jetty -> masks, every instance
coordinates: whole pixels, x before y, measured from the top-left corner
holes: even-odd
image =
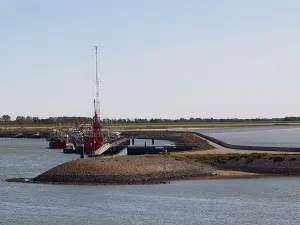
[[[112,143],[108,143],[103,146],[97,150],[92,153],[93,154],[88,155],[88,157],[99,157],[105,155],[112,155],[117,153],[121,150],[127,147],[130,143],[130,139],[126,138],[122,138],[122,139],[116,141]]]

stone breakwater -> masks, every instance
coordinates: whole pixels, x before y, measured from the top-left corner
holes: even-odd
[[[224,170],[231,170],[257,173],[264,174],[290,175],[300,175],[300,155],[288,155],[284,154],[282,155],[258,154],[252,154],[250,155],[236,155],[228,156],[223,158],[221,157],[217,160],[216,160],[214,165],[218,168]]]
[[[280,155],[264,154],[257,153],[253,154],[239,154],[217,155],[151,155],[102,158],[84,159],[71,161],[60,165],[32,179],[18,178],[6,180],[12,182],[26,182],[43,183],[66,184],[107,184],[112,185],[135,184],[146,184],[165,183],[173,180],[194,179],[203,178],[207,179],[248,177],[268,175],[300,175],[300,155],[288,155],[284,154]]]
[[[291,174],[296,175],[300,175],[300,154],[291,155],[293,154],[279,154],[257,153],[253,153],[251,154],[238,154],[216,155],[184,155],[180,156],[178,155],[175,157],[181,157],[182,160],[190,160],[210,165],[218,170],[235,171],[249,172],[254,173],[274,175],[289,175]]]
[[[171,157],[145,156],[139,156],[137,157],[126,157],[104,158],[99,158],[80,160],[76,160],[62,164],[32,179],[33,182],[42,183],[53,183],[76,184],[139,184],[162,183],[171,180],[185,179],[203,176],[213,176],[214,170],[212,166],[193,161],[179,160]]]

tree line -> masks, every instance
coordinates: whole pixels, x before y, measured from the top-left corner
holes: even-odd
[[[131,123],[190,123],[213,122],[235,122],[233,123],[240,122],[295,122],[300,121],[300,117],[295,117],[273,118],[262,118],[246,119],[230,118],[226,119],[204,118],[195,118],[191,117],[191,118],[167,119],[156,118],[148,119],[137,118],[131,119],[130,118],[124,119],[108,119],[106,118],[101,121],[107,123],[116,123],[120,124]],[[0,124],[17,124],[21,125],[32,124],[50,124],[48,125],[55,124],[82,124],[91,123],[92,119],[91,117],[70,117],[66,116],[60,117],[51,117],[42,119],[38,117],[24,116],[17,116],[15,120],[11,120],[11,116],[7,115],[2,115],[0,118]]]

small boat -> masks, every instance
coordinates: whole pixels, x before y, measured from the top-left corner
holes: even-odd
[[[14,138],[24,138],[25,136],[23,133],[19,133],[13,136],[11,137]]]
[[[72,153],[76,152],[75,151],[75,148],[73,143],[67,143],[64,149],[63,148],[63,153],[67,154]]]
[[[32,135],[31,138],[42,138],[41,134],[38,132],[37,133]]]
[[[111,132],[111,136],[112,135],[120,136],[122,134],[120,132],[116,131],[115,132]]]

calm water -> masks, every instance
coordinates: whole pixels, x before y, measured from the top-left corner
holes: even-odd
[[[33,177],[37,175],[41,172],[45,171],[55,166],[67,161],[74,159],[78,159],[80,155],[70,154],[72,155],[63,154],[61,150],[57,150],[53,149],[51,150],[47,148],[49,146],[47,141],[43,139],[32,140],[30,139],[6,139],[0,138],[0,181],[7,178],[23,176],[24,177]]]
[[[289,127],[258,127],[254,128],[225,128],[209,129],[205,129],[193,130],[208,135],[227,142],[232,144],[245,145],[267,146],[276,147],[300,147],[300,127],[291,128]]]
[[[164,140],[155,140],[153,145],[151,139],[135,139],[134,144],[136,146],[144,146],[146,141],[146,146],[158,146],[171,145],[176,143],[170,141]],[[127,148],[122,149],[118,154],[115,154],[119,156],[127,155]],[[132,140],[131,141],[130,145],[133,145]]]
[[[47,142],[42,140],[18,140],[0,139],[0,181],[0,224],[28,224],[32,225],[63,224],[106,224],[110,225],[117,224],[127,225],[132,224],[143,224],[156,225],[171,224],[176,225],[191,224],[233,225],[237,224],[250,225],[294,225],[299,224],[300,201],[300,178],[277,178],[210,180],[186,181],[173,182],[165,185],[115,186],[88,186],[9,183],[2,180],[12,177],[32,177],[62,162],[78,158],[78,155],[63,155],[60,150],[45,149]]]

